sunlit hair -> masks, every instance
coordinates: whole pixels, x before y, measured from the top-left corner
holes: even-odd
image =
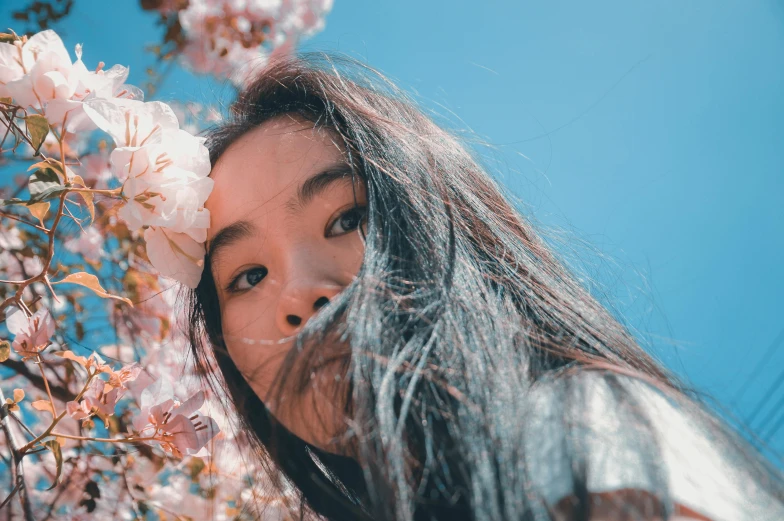
[[[192,350],[209,382],[226,388],[244,424],[268,459],[301,491],[303,504],[330,519],[412,520],[417,519],[551,519],[552,513],[530,473],[539,445],[525,426],[540,421],[530,400],[534,394],[551,393],[561,405],[554,420],[566,433],[575,433],[567,447],[573,498],[564,511],[570,520],[591,519],[589,443],[582,443],[575,429],[586,409],[587,380],[598,381],[611,390],[608,402],[624,426],[635,426],[645,448],[642,461],[649,494],[637,499],[636,506],[667,518],[673,513],[672,492],[657,452],[656,418],[636,396],[635,385],[642,382],[672,402],[695,424],[740,456],[736,463],[775,497],[782,498],[782,480],[773,467],[698,403],[674,375],[651,358],[624,326],[601,305],[553,253],[456,136],[435,124],[400,90],[378,72],[351,60],[314,55],[277,61],[263,70],[232,105],[230,117],[208,135],[213,165],[233,142],[254,128],[278,116],[295,116],[330,131],[367,193],[368,215],[363,264],[354,282],[307,323],[279,374],[277,400],[300,394],[323,365],[340,363],[342,384],[325,391],[345,406],[345,436],[355,449],[355,458],[330,455],[304,442],[276,423],[226,353],[216,289],[208,264],[193,296],[190,317]],[[220,374],[209,371],[213,355]]]

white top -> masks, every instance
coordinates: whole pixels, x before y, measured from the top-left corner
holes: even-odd
[[[776,500],[749,477],[745,471],[732,464],[733,458],[740,457],[737,449],[718,444],[710,434],[651,385],[630,377],[618,376],[618,382],[633,398],[631,405],[623,399],[624,393],[615,393],[607,379],[595,371],[586,371],[577,376],[577,388],[585,397],[585,418],[567,434],[561,424],[565,395],[555,391],[551,385],[535,386],[531,396],[531,421],[525,421],[526,454],[541,455],[541,459],[531,459],[529,468],[534,487],[551,506],[572,493],[572,480],[565,444],[585,443],[584,449],[589,492],[607,492],[623,488],[657,490],[644,464],[654,458],[662,463],[673,501],[687,507],[715,521],[784,521],[784,499]],[[629,411],[636,399],[658,434],[660,447],[651,446],[650,437],[640,436],[638,417]]]

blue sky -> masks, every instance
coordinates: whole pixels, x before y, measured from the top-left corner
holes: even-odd
[[[303,49],[340,51],[355,56],[384,71],[458,129],[470,131],[489,146],[480,149],[491,171],[519,198],[521,207],[587,276],[603,287],[596,290],[659,359],[742,418],[755,417],[751,425],[765,435],[777,421],[771,408],[784,394],[784,347],[784,142],[784,3],[780,0],[691,0],[567,2],[404,0],[336,0],[324,31],[303,45]],[[98,60],[132,66],[131,83],[141,84],[151,59],[141,48],[160,39],[153,16],[142,12],[135,1],[78,0],[73,15],[57,27],[69,47],[81,41],[88,67]],[[163,85],[159,99],[188,99],[212,104],[227,100],[230,88],[176,68]],[[784,426],[770,439],[774,449],[784,451]],[[0,27],[19,27],[6,13],[0,14]],[[28,2],[3,0],[3,13]]]

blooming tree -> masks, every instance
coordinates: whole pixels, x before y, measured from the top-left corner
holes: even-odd
[[[333,0],[141,0],[142,9],[158,12],[160,24],[165,27],[163,43],[151,49],[162,59],[179,58],[188,67],[197,72],[211,74],[221,78],[229,77],[237,84],[242,83],[252,69],[261,66],[272,56],[290,51],[299,40],[320,31],[324,25],[324,17],[332,8]]]
[[[86,66],[79,44],[71,55],[55,31],[45,30],[29,37],[0,33],[0,173],[18,172],[9,186],[0,186],[0,519],[22,513],[25,519],[255,519],[261,515],[250,506],[263,504],[265,517],[281,518],[291,511],[290,498],[278,485],[273,493],[258,485],[270,482],[256,462],[242,457],[246,434],[237,431],[224,397],[200,388],[179,323],[178,288],[195,288],[202,273],[209,213],[203,206],[212,189],[209,157],[203,138],[194,136],[201,124],[220,118],[212,108],[145,100],[141,90],[126,83],[127,67]],[[196,70],[225,76],[252,53],[263,57],[321,26],[330,1],[242,1],[173,0],[141,3],[168,20],[176,16],[181,31],[175,51]]]

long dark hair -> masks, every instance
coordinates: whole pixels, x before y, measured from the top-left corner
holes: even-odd
[[[534,472],[543,447],[531,426],[546,421],[535,404],[544,395],[557,403],[557,414],[548,416],[565,434],[562,450],[568,461],[570,502],[560,509],[571,520],[591,519],[590,444],[582,443],[575,427],[588,409],[589,380],[609,390],[608,406],[644,440],[641,468],[650,492],[650,506],[665,520],[675,509],[672,493],[659,452],[656,419],[637,396],[634,382],[640,382],[676,403],[684,415],[743,456],[739,464],[774,497],[782,499],[782,478],[768,463],[703,408],[679,379],[646,354],[626,328],[601,305],[554,254],[457,137],[434,123],[402,92],[378,72],[351,60],[312,55],[280,60],[266,67],[232,104],[230,117],[207,136],[213,165],[242,134],[274,118],[290,114],[329,130],[344,149],[347,162],[367,189],[368,212],[363,264],[354,282],[307,323],[279,374],[280,389],[296,393],[308,387],[311,374],[328,363],[341,362],[343,382],[334,396],[345,404],[347,430],[356,450],[353,458],[328,454],[304,442],[278,425],[227,355],[216,291],[208,258],[201,282],[192,295],[189,326],[193,353],[209,383],[226,388],[245,428],[272,464],[300,491],[304,505],[329,519],[551,519],[555,513]],[[327,344],[343,348],[318,349]]]

